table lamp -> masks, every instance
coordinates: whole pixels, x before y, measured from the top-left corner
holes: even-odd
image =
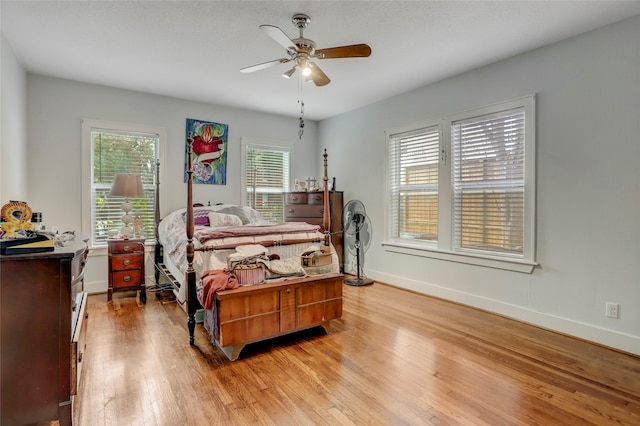
[[[132,233],[132,229],[130,225],[133,221],[131,214],[133,207],[128,198],[140,197],[144,196],[143,188],[140,174],[134,173],[121,173],[116,175],[111,189],[110,196],[121,196],[126,197],[124,202],[121,207],[125,213],[122,218],[124,225],[121,230],[122,235],[129,239]]]

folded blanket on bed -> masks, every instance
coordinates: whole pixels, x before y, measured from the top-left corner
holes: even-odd
[[[226,269],[222,270],[209,270],[205,271],[201,278],[203,287],[202,296],[202,300],[199,301],[205,309],[210,309],[213,304],[215,292],[219,290],[234,289],[238,287],[239,285],[237,278],[231,271]]]
[[[242,268],[243,266],[256,265],[261,260],[268,260],[268,251],[266,247],[258,244],[250,244],[237,247],[235,253],[231,253],[227,258],[228,269],[233,271],[237,268]]]
[[[266,279],[272,279],[293,276],[303,276],[307,274],[300,264],[300,259],[296,257],[297,258],[279,259],[271,260],[265,263],[266,271]]]
[[[232,271],[259,266],[265,270],[265,278],[270,279],[292,276],[303,276],[306,274],[300,263],[300,259],[298,257],[286,259],[279,259],[279,256],[272,260],[267,256],[268,250],[264,247],[260,245],[249,245],[236,248],[238,252],[228,256],[228,269]]]
[[[207,227],[199,227],[194,230],[194,238],[197,238],[200,242],[204,242],[210,239],[246,236],[268,235],[275,234],[293,234],[305,232],[316,232],[321,228],[317,225],[314,225],[303,222],[283,222],[285,223],[273,224],[233,226],[215,228]]]

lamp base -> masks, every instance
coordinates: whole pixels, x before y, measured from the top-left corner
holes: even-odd
[[[129,214],[132,208],[131,204],[127,202],[128,203],[123,203],[122,207],[125,212],[121,219],[124,225],[121,229],[121,234],[126,238],[131,237],[133,233],[133,229],[130,225],[133,221],[133,217]],[[126,206],[131,207],[125,209]]]
[[[130,238],[132,235],[133,230],[132,229],[130,226],[125,225],[125,226],[121,228],[121,235],[122,235],[126,238]]]

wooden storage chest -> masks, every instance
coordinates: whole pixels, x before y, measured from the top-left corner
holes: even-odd
[[[313,327],[320,326],[329,332],[329,320],[342,317],[342,295],[343,275],[334,273],[323,276],[306,277],[221,291],[216,292],[215,309],[217,328],[214,338],[215,342],[231,360],[237,359],[243,347],[247,344]]]

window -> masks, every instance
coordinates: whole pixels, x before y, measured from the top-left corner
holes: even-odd
[[[290,155],[289,148],[245,143],[243,148],[244,162],[243,190],[245,195],[243,202],[258,211],[267,221],[279,223],[283,221],[283,211],[284,205],[283,192],[288,192],[290,179]]]
[[[494,259],[526,264],[534,264],[535,170],[535,97],[531,96],[443,118],[435,124],[409,127],[388,132],[389,204],[388,208],[389,246],[410,246],[418,249],[477,258]]]
[[[106,247],[109,230],[120,229],[123,225],[121,219],[124,213],[121,208],[123,197],[110,197],[111,186],[117,173],[141,173],[145,198],[129,199],[134,208],[132,214],[140,217],[143,225],[143,237],[150,239],[155,238],[155,188],[156,162],[159,156],[162,131],[120,123],[112,123],[89,120],[83,120],[83,177],[86,188],[83,192],[83,232],[89,235],[92,247]]]
[[[507,253],[519,256],[523,256],[524,222],[524,130],[525,118],[524,107],[454,122],[452,126],[453,210],[454,236],[455,248],[461,250]]]
[[[397,207],[392,212],[391,234],[395,238],[430,241],[437,241],[438,233],[438,199],[439,143],[440,138],[438,125],[390,135],[390,147],[389,158],[390,170],[391,204]]]

